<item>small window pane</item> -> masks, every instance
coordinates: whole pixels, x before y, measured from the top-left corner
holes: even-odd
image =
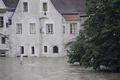
[[[35,51],[33,46],[32,49],[32,54],[35,54]]]
[[[70,23],[70,34],[74,34],[77,33],[77,23]]]
[[[63,26],[63,32],[65,35],[65,26]]]
[[[5,44],[6,40],[5,37],[2,37],[1,39],[1,43],[4,44]]]
[[[36,32],[36,27],[35,23],[30,23],[30,32],[31,34],[35,34]]]
[[[24,46],[19,47],[21,48],[21,54],[24,54]]]
[[[24,12],[28,12],[28,3],[26,2],[23,3],[23,8]]]
[[[0,17],[0,28],[3,28],[4,24],[4,18],[2,17]]]
[[[44,46],[44,52],[47,52],[47,46]]]
[[[16,33],[18,34],[22,34],[22,24],[16,24]]]
[[[46,24],[46,29],[48,30],[46,30],[48,34],[53,34],[53,24]]]
[[[43,3],[43,11],[47,11],[47,3]]]

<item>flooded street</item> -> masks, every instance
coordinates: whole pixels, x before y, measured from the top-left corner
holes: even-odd
[[[70,65],[68,62],[67,64],[67,59],[65,58],[25,58],[24,60],[24,64],[22,65],[20,65],[20,61],[19,58],[0,58],[0,80],[120,80],[120,73],[108,73],[96,72],[90,69],[86,69],[79,67],[81,66],[75,65]]]

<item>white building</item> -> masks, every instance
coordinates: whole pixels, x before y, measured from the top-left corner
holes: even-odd
[[[17,6],[16,2],[12,2],[13,4],[14,5],[10,5],[9,6],[9,1],[7,2],[8,4],[4,4],[6,3],[6,0],[2,1],[4,0],[0,0],[0,56],[5,56],[7,54],[8,56],[10,47],[9,38],[9,26],[11,23],[11,19],[16,6]]]
[[[9,25],[8,31],[2,30],[8,33],[5,34],[5,33],[2,34],[8,35],[9,46],[8,53],[9,56],[19,56],[20,54],[24,54],[24,56],[29,56],[27,57],[35,56],[39,57],[41,56],[52,57],[61,56],[65,56],[66,54],[66,50],[69,44],[75,40],[76,36],[80,35],[79,34],[79,30],[81,29],[81,26],[80,26],[83,22],[85,18],[85,7],[84,0],[7,0],[3,0],[6,4],[11,5],[11,4],[6,3],[12,1],[14,2],[15,1],[14,6],[15,10],[12,16],[12,23],[13,24]],[[5,15],[5,17],[8,17],[6,20],[7,21],[9,17],[10,16],[9,15]],[[3,13],[6,14],[8,13]]]

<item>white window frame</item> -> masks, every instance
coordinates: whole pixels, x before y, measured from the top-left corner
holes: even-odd
[[[42,11],[47,12],[48,10],[48,3],[47,2],[43,2],[42,5]],[[46,10],[44,10],[44,4],[46,4]]]
[[[44,13],[42,12],[46,13],[49,12],[49,4],[50,4],[48,0],[44,0],[40,2],[40,12]],[[47,11],[43,11],[43,3],[47,3]]]
[[[70,23],[70,34],[76,34],[77,32],[77,23]]]
[[[30,26],[30,34],[36,34],[36,23],[31,23],[29,24]],[[34,25],[34,26],[33,27],[33,25]]]
[[[22,23],[16,23],[16,34],[22,34],[22,25],[23,27]]]
[[[54,25],[51,23],[47,23],[46,26],[46,33],[49,34],[53,34],[54,32]],[[51,27],[51,25],[52,25],[52,26]]]
[[[22,4],[22,12],[25,13],[29,13],[30,9],[29,6],[29,2],[28,1],[24,1]],[[26,11],[24,11],[24,3],[27,3],[27,6],[28,10]]]

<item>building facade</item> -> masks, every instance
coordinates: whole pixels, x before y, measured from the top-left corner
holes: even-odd
[[[9,5],[9,7],[2,1],[4,0],[0,0],[0,56],[4,56],[9,54],[10,47],[9,38],[9,34],[10,36],[9,31],[9,25],[11,25],[11,19],[14,12],[15,8],[10,7]]]
[[[6,13],[4,13],[4,17],[7,17],[5,21],[3,22],[6,24],[12,22],[10,23],[12,24],[8,25],[8,29],[4,30],[0,29],[4,32],[1,33],[5,35],[2,36],[7,36],[6,38],[6,40],[8,36],[8,43],[5,44],[8,45],[8,49],[4,49],[9,53],[5,53],[9,56],[20,56],[20,54],[23,54],[24,56],[33,57],[31,56],[44,57],[42,56],[48,57],[52,57],[65,56],[66,54],[66,49],[68,48],[69,44],[73,42],[79,34],[79,30],[82,29],[81,24],[84,22],[85,18],[85,9],[84,0],[60,0],[12,0],[10,1],[12,2],[13,1],[15,5],[11,7],[8,6],[8,9],[6,8]],[[11,5],[7,3],[11,0],[8,0],[2,0],[4,4]],[[15,9],[11,11],[11,15],[7,15],[7,12],[10,13],[10,10],[7,10],[10,9]]]

